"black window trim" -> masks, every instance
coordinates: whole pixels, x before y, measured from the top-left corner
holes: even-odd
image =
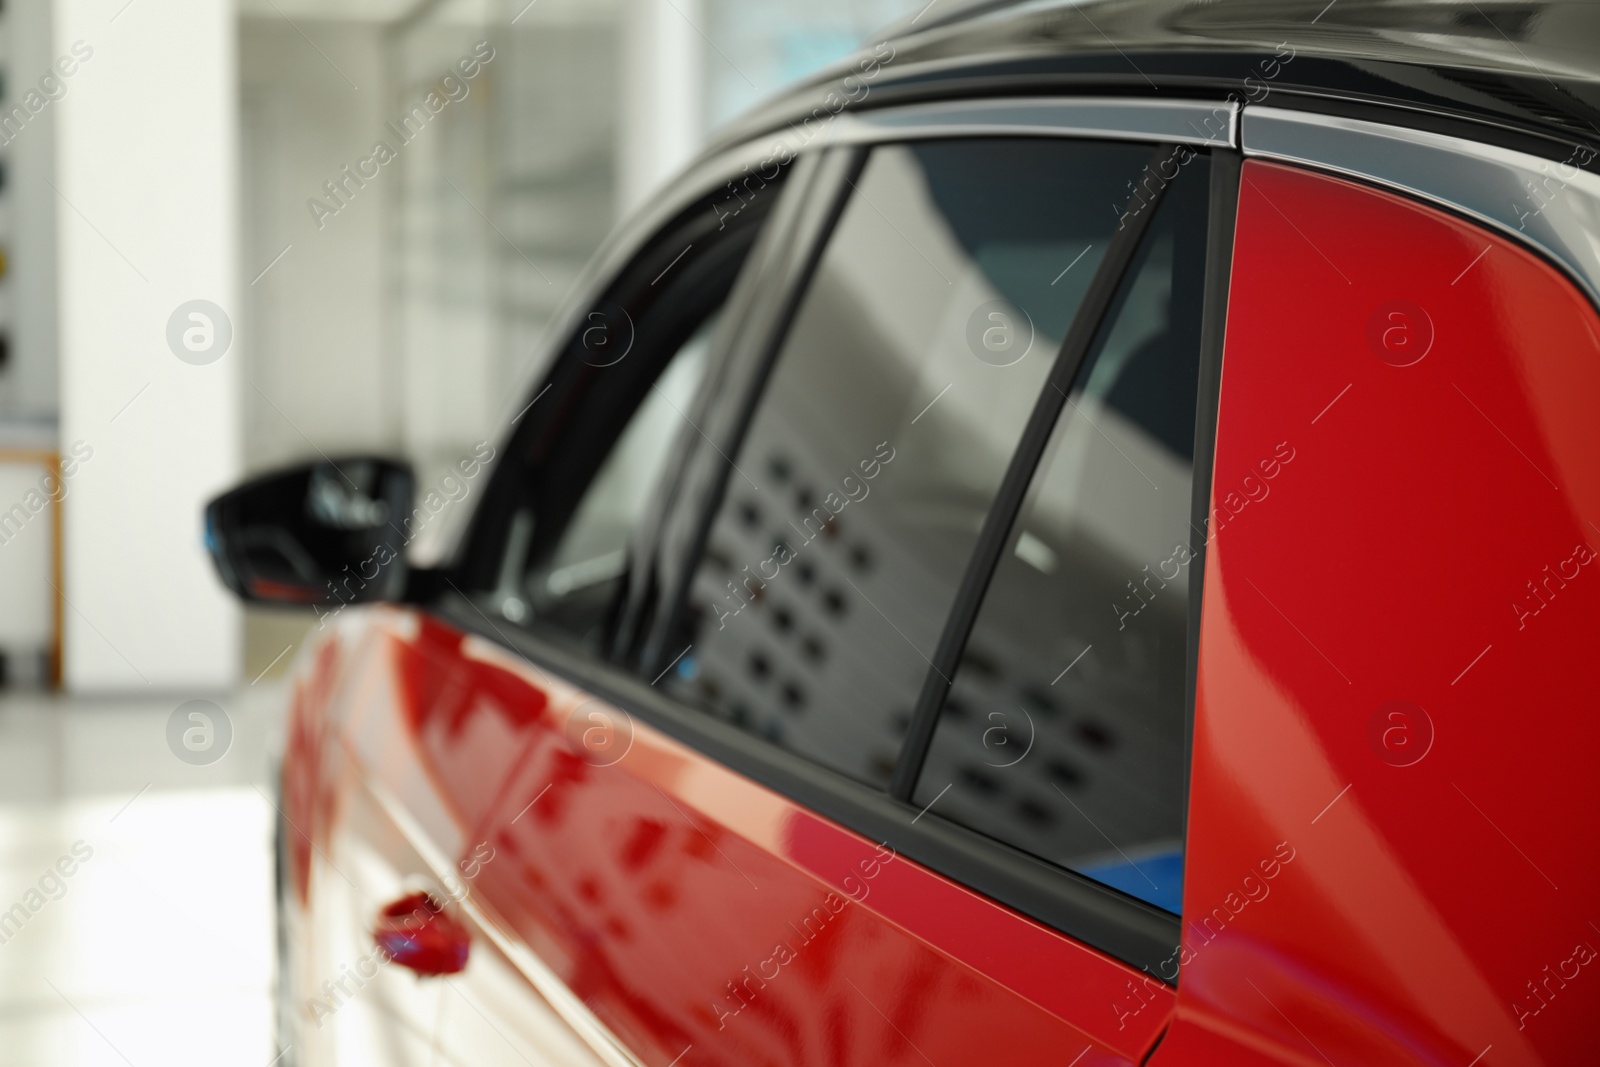
[[[1167,973],[1181,938],[1182,918],[978,832],[937,817],[922,818],[908,800],[854,780],[682,704],[647,682],[665,659],[661,642],[652,638],[636,666],[602,661],[529,632],[499,625],[465,596],[447,593],[430,608],[447,622],[491,639],[718,762],[849,829],[885,843],[915,861],[1062,933],[1174,985]],[[881,141],[826,148],[814,154],[834,159],[825,180],[789,183],[791,195],[822,202],[822,210],[791,232],[800,245],[779,268],[782,286],[764,315],[749,306],[741,309],[741,335],[758,319],[759,367],[718,447],[736,446],[753,416],[768,372],[846,202],[846,194],[872,147],[901,140],[887,134]],[[1211,146],[1211,179],[1193,494],[1192,546],[1203,554],[1211,483],[1217,405],[1240,158],[1237,149]],[[1100,298],[1093,317],[1079,312],[1062,350],[1074,349],[1073,371],[1097,333],[1154,209],[1136,215],[1133,237],[1108,250],[1088,296]],[[1192,568],[1185,718],[1185,797],[1190,770],[1203,558]],[[1020,474],[1021,441],[1001,488],[1009,493],[1004,506],[998,495],[980,536],[1004,542],[1034,466]],[[721,488],[694,502],[702,531],[708,530],[721,497]],[[1023,438],[1030,441],[1041,423],[1046,438],[1055,421],[1040,414],[1047,401],[1042,396]],[[978,572],[974,561],[963,578],[959,599]],[[983,138],[989,134],[971,129],[951,139]],[[1067,363],[1059,356],[1049,379],[1054,382]],[[772,269],[774,264],[753,258],[746,268]],[[655,634],[665,633],[665,619],[656,619]],[[980,602],[987,571],[974,597]],[[1174,147],[1161,145],[1156,159]]]
[[[1238,149],[1214,149],[1211,153],[1211,167],[1198,380],[1191,509],[1188,622],[1184,713],[1183,830],[1187,857],[1189,803],[1192,768],[1204,578],[1210,535],[1210,500],[1213,485],[1217,426],[1235,231],[1243,155]]]

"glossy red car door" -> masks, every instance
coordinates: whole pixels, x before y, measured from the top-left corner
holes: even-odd
[[[993,903],[774,794],[488,641],[411,610],[379,609],[347,622],[325,642],[322,668],[304,682],[294,723],[330,722],[318,758],[302,743],[287,780],[292,794],[315,787],[315,802],[295,808],[307,825],[301,935],[302,1063],[337,1063],[378,1052],[386,1063],[620,1063],[1031,1063],[1126,1064],[1141,1061],[1171,1010],[1172,993],[1133,970]],[[462,972],[420,979],[374,952],[373,925],[384,905],[418,890],[431,893],[472,935]]]
[[[609,1030],[645,1064],[1126,1063],[1141,1061],[1166,1019],[1172,993],[1138,973],[786,800],[576,688],[554,679],[545,690],[550,698],[488,836],[497,855],[473,883],[476,899],[555,971]],[[1136,1016],[1118,1010],[1128,999],[1154,1005]]]
[[[306,1065],[368,1061],[410,1065],[434,1060],[442,1037],[478,1016],[473,989],[503,987],[510,969],[483,938],[474,939],[460,974],[419,978],[374,937],[381,911],[413,893],[426,891],[458,921],[477,873],[494,858],[484,839],[484,823],[507,776],[529,744],[545,702],[539,690],[508,668],[509,653],[479,637],[464,636],[420,613],[380,608],[344,619],[322,639],[313,669],[299,685],[291,715],[284,781],[290,885],[285,920],[297,946],[288,991],[299,1019],[298,1061]],[[537,1022],[553,1013],[519,981],[513,988],[518,1017]],[[479,1046],[492,1050],[505,1042],[479,1037]],[[588,1062],[568,1056],[553,1056],[555,1062]]]
[[[1182,969],[1177,1018],[1152,1064],[1553,1064],[1591,1061],[1599,1012],[1600,822],[1592,763],[1600,745],[1600,677],[1592,668],[1600,624],[1600,341],[1594,307],[1566,277],[1518,243],[1435,209],[1352,181],[1257,160],[1243,165],[1220,405],[1198,682]]]

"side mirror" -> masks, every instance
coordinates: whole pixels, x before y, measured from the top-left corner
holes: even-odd
[[[205,541],[224,584],[245,601],[311,606],[399,600],[403,596],[408,576],[404,522],[412,513],[415,479],[410,466],[377,458],[356,458],[306,464],[263,476],[214,499],[205,510]]]

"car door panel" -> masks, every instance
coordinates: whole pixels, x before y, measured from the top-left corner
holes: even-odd
[[[551,1014],[526,982],[507,983],[504,959],[480,938],[464,972],[449,978],[418,978],[376,951],[372,929],[379,910],[413,891],[424,890],[454,912],[471,896],[475,875],[494,857],[482,835],[483,823],[546,706],[536,678],[514,676],[515,659],[497,645],[443,626],[417,611],[376,609],[342,621],[321,655],[328,663],[321,704],[297,710],[295,730],[315,732],[319,709],[329,725],[320,758],[321,806],[312,814],[321,831],[308,845],[311,894],[305,913],[307,951],[297,961],[306,1063],[430,1063],[444,1040],[475,1032],[474,1047],[501,1052],[509,1039],[487,1030],[470,1009],[478,998],[497,1005],[509,995],[522,997],[522,1009],[504,1014],[536,1023]],[[551,1045],[538,1053],[557,1062],[573,1062],[571,1033],[554,1026],[532,1027],[533,1039]]]
[[[300,1064],[373,1063],[404,1065],[427,1063],[433,1040],[438,998],[395,975],[384,973],[367,925],[389,889],[423,873],[424,866],[396,835],[359,802],[360,774],[340,731],[360,709],[352,694],[381,661],[363,618],[345,618],[321,638],[296,686],[290,710],[280,813],[283,857],[288,868],[280,924],[296,950],[284,957],[280,1012],[294,1023],[293,1049]]]
[[[470,859],[453,863],[447,854],[439,851],[422,825],[414,819],[398,796],[370,781],[358,787],[362,802],[372,807],[382,828],[404,842],[390,848],[415,854],[424,873],[408,883],[438,893],[471,940],[465,968],[425,982],[437,1003],[434,1055],[442,1062],[478,1065],[537,1061],[569,1067],[626,1067],[632,1063],[625,1050],[595,1024],[591,1015],[566,990],[543,963],[485,912],[474,892],[476,878],[496,857],[493,850],[476,849]]]
[[[299,950],[283,961],[292,970],[282,988],[290,1002],[281,1008],[296,1020],[296,1061],[304,1065],[366,1063],[421,1066],[431,1059],[440,1000],[436,988],[419,986],[411,977],[387,967],[372,938],[371,923],[379,908],[400,894],[401,888],[429,878],[429,867],[365,796],[362,763],[353,756],[348,729],[371,713],[372,700],[391,703],[384,682],[387,659],[385,638],[361,616],[342,618],[318,643],[292,703],[281,812],[289,872],[283,924]]]
[[[315,940],[322,950],[302,1011],[300,1061],[307,1065],[372,1063],[392,1067],[422,1067],[432,1061],[444,990],[438,981],[419,981],[416,976],[387,961],[372,937],[372,923],[379,909],[412,888],[434,888],[437,878],[432,868],[373,800],[358,775],[346,780],[318,879],[321,885],[314,914]]]
[[[812,812],[793,805],[785,838],[791,861],[848,896],[864,881],[863,871],[876,864],[882,872],[865,888],[873,899],[871,910],[932,948],[976,970],[1040,1008],[1078,1026],[1124,1055],[1135,1059],[1158,1038],[1174,999],[1171,989],[1139,971],[1016,913],[956,882],[909,860],[886,865],[878,861],[878,846]]]
[[[475,882],[475,897],[522,941],[535,949],[599,1018],[647,1063],[701,1063],[814,1063],[917,1062],[930,1053],[941,1062],[1051,1062],[1064,1049],[1088,1062],[1137,1063],[1159,1032],[1172,996],[1163,986],[1146,993],[1158,1006],[1134,1016],[1117,1009],[1143,975],[974,894],[955,883],[798,806],[578,689],[555,681],[550,690],[555,716],[518,770],[490,836],[498,857]]]
[[[366,667],[353,701],[351,720],[342,732],[364,772],[396,793],[443,851],[463,859],[481,839],[481,824],[532,735],[532,725],[545,710],[543,690],[515,676],[517,661],[500,647],[478,636],[466,636],[417,612],[385,610],[375,616],[373,639],[383,660]]]

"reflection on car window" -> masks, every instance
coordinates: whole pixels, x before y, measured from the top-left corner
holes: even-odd
[[[1128,187],[1149,154],[1145,146],[1016,139],[974,140],[877,148],[856,182],[784,343],[733,467],[693,582],[677,662],[662,683],[684,701],[860,781],[886,784],[958,584],[1023,426],[1112,234]]]
[[[992,580],[945,704],[914,799],[943,816],[1177,913],[1181,902],[1184,730],[1191,498],[1206,216],[1206,160],[1191,161],[1167,194],[1110,320],[1070,394]]]

